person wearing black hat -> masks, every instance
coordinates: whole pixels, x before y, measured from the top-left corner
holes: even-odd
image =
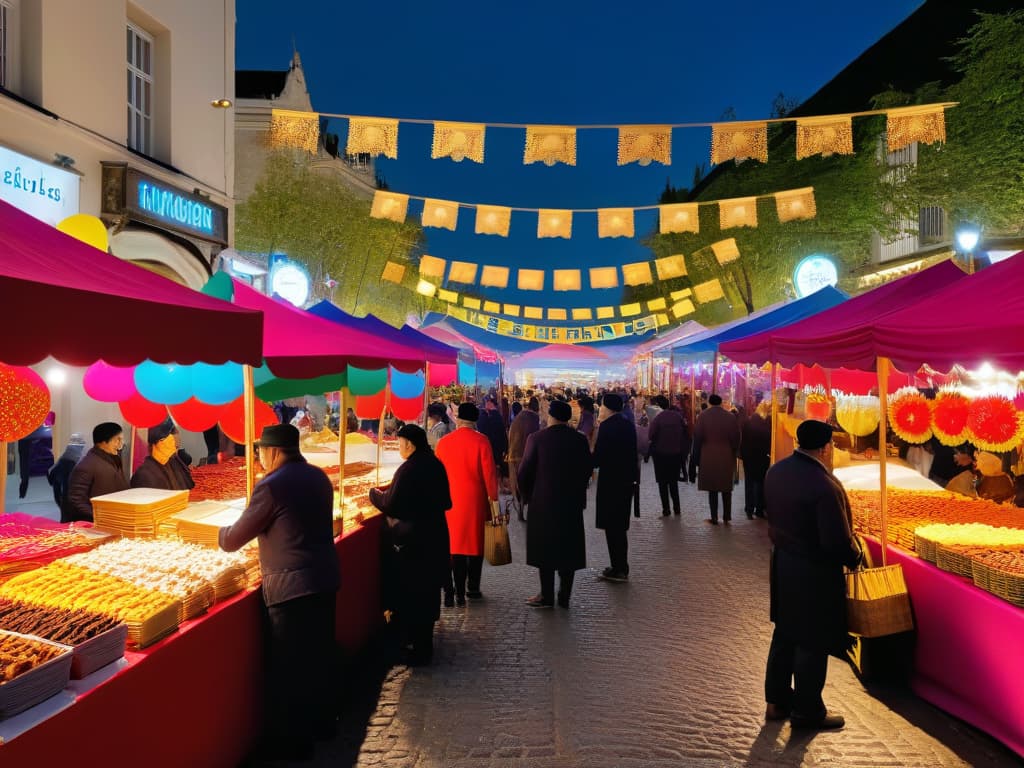
[[[477,426],[478,431],[487,437],[492,449],[492,454],[496,468],[502,476],[506,475],[508,470],[505,458],[508,450],[508,437],[504,420],[498,406],[496,398],[488,395],[484,402],[484,410],[479,415]]]
[[[698,417],[694,431],[692,451],[696,455],[699,468],[697,480],[699,490],[708,492],[710,511],[708,522],[714,525],[718,525],[718,493],[722,499],[722,516],[725,526],[731,523],[731,505],[737,459],[741,436],[739,423],[735,415],[722,407],[722,398],[715,393],[708,397],[709,408]]]
[[[485,436],[475,429],[480,411],[473,402],[463,402],[458,407],[455,431],[440,439],[436,451],[437,458],[444,464],[448,476],[453,503],[447,514],[450,542],[452,580],[445,589],[444,606],[464,605],[466,598],[479,599],[483,596],[480,588],[484,548],[484,527],[498,498],[498,482],[491,445]]]
[[[790,718],[793,728],[828,729],[843,727],[844,718],[827,710],[822,699],[830,653],[844,659],[848,644],[844,566],[854,568],[863,560],[860,545],[852,530],[852,516],[845,490],[830,470],[833,427],[821,421],[805,420],[796,431],[798,447],[794,453],[769,469],[763,484],[772,548],[770,566],[770,618],[776,624],[768,656],[765,684],[767,720]]]
[[[525,521],[524,511],[524,502],[518,487],[517,473],[525,451],[526,444],[530,436],[541,428],[539,413],[539,400],[535,397],[530,397],[526,408],[517,415],[510,426],[509,433],[508,459],[510,484],[513,497],[516,501],[517,513],[519,521]]]
[[[149,428],[147,437],[150,453],[131,477],[131,488],[141,487],[171,490],[189,490],[195,486],[191,472],[180,456],[175,437],[178,431],[172,420],[168,418],[159,425]]]
[[[622,414],[624,403],[621,396],[611,393],[603,395],[599,418],[599,426],[593,454],[593,465],[598,471],[596,498],[596,527],[604,530],[611,564],[602,571],[600,578],[614,582],[624,582],[628,580],[629,569],[628,556],[628,532],[635,485],[639,476],[639,467],[636,428]]]
[[[311,757],[314,735],[329,735],[333,723],[332,698],[336,593],[340,583],[339,563],[333,540],[333,486],[324,471],[306,462],[299,449],[299,430],[290,424],[266,426],[258,442],[259,460],[266,474],[254,488],[251,500],[236,523],[219,529],[219,548],[232,553],[257,537],[268,628],[267,756]]]
[[[405,461],[396,471],[390,486],[385,490],[374,488],[370,490],[369,500],[386,515],[385,540],[385,605],[393,611],[399,635],[411,645],[409,664],[430,664],[433,654],[433,628],[440,616],[441,590],[449,581],[449,536],[445,512],[452,504],[446,470],[429,446],[427,433],[418,425],[406,424],[398,432],[399,453]]]
[[[93,446],[71,472],[64,506],[61,511],[61,523],[79,520],[92,522],[93,518],[91,498],[128,489],[129,485],[125,475],[121,458],[121,451],[124,445],[123,430],[120,424],[105,421],[93,429]]]
[[[539,569],[541,592],[525,601],[530,607],[549,608],[555,604],[554,573],[559,573],[558,605],[568,609],[576,570],[586,568],[585,539],[583,513],[586,503],[587,488],[592,471],[592,462],[588,443],[584,435],[568,426],[573,411],[568,403],[556,401],[550,405],[547,428],[530,435],[518,473],[518,484],[524,499],[531,505],[527,524],[526,563]]]

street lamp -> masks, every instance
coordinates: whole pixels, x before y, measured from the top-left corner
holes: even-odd
[[[980,233],[978,229],[972,226],[968,226],[956,231],[956,239],[960,252],[965,255],[969,274],[974,273],[974,261],[973,252],[979,241],[980,237]]]

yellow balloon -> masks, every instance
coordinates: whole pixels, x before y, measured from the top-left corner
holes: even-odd
[[[107,253],[109,245],[107,229],[99,218],[88,214],[75,214],[64,219],[57,224],[57,229],[62,232]]]

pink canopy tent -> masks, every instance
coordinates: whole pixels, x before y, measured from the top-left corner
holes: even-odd
[[[52,356],[70,365],[87,366],[101,359],[115,366],[133,366],[148,359],[164,363],[222,363],[227,361],[260,365],[263,319],[261,314],[200,293],[97,249],[63,233],[0,200],[0,303],[10,316],[18,319],[18,328],[5,334],[0,342],[0,361],[15,365],[30,365]]]
[[[282,378],[308,379],[344,371],[348,365],[366,369],[377,369],[389,364],[402,371],[413,372],[422,367],[422,355],[407,346],[397,344],[355,329],[340,329],[337,324],[263,295],[237,280],[233,280],[234,302],[237,306],[260,310],[265,318],[262,356],[273,374]]]
[[[485,347],[481,346],[459,332],[448,323],[443,320],[437,323],[416,329],[420,332],[442,343],[472,352],[477,360],[489,363],[499,362],[502,358],[496,352]]]
[[[562,365],[570,367],[574,365],[588,364],[592,366],[607,363],[610,359],[609,355],[600,350],[588,345],[548,344],[525,353],[519,356],[510,362],[510,367],[520,368],[528,368],[532,366],[541,366]]]
[[[881,319],[910,310],[914,314],[922,299],[969,282],[962,271],[952,262],[946,261],[928,269],[889,283],[790,325],[727,342],[721,345],[721,353],[733,361],[753,363],[777,362],[790,368],[800,363],[830,368],[846,367],[851,369],[874,370],[876,358],[881,355],[876,346],[875,326]],[[940,315],[949,316],[951,308],[971,306],[963,303],[944,307]],[[920,364],[906,369],[897,361],[896,366],[904,370],[916,370]],[[906,340],[912,335],[903,330],[898,334]],[[945,318],[928,317],[925,324],[932,320]]]

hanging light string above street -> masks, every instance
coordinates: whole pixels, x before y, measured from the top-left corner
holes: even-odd
[[[321,118],[341,118],[350,121],[345,154],[383,155],[394,160],[398,158],[398,135],[400,123],[434,125],[434,132],[431,156],[436,159],[446,157],[458,162],[468,158],[479,163],[484,162],[484,143],[486,128],[526,129],[523,164],[541,162],[550,166],[559,163],[576,166],[576,131],[605,128],[619,132],[617,165],[657,162],[671,165],[671,131],[677,128],[712,128],[711,162],[715,164],[749,158],[767,162],[767,128],[769,124],[796,123],[798,160],[813,155],[853,154],[851,118],[887,115],[888,151],[897,151],[913,142],[930,143],[945,140],[944,109],[956,106],[955,102],[941,103],[822,116],[773,118],[756,121],[741,121],[624,125],[620,124],[570,125],[453,122],[428,119],[359,116],[339,113],[311,112],[273,109],[269,137],[273,146],[300,148],[312,153],[317,151]]]

